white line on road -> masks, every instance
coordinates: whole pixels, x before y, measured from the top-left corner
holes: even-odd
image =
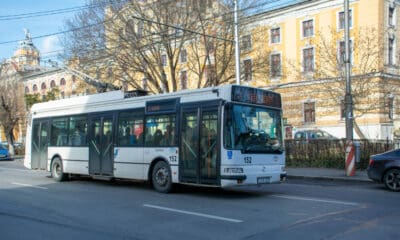
[[[20,169],[12,168],[0,167],[0,170],[14,171],[25,172],[29,171],[33,171],[35,170],[25,169]]]
[[[311,201],[325,203],[337,204],[354,206],[358,206],[359,204],[360,203],[341,201],[336,200],[332,200],[313,198],[299,197],[295,196],[285,195],[270,195],[273,197],[288,199],[294,200]]]
[[[21,186],[35,188],[39,189],[43,189],[45,190],[49,188],[44,187],[36,186],[28,184],[20,183],[13,182],[10,184]]]
[[[203,217],[208,218],[225,221],[236,223],[240,223],[244,221],[236,219],[222,217],[213,215],[206,214],[195,212],[187,211],[176,209],[164,207],[153,205],[147,204],[143,204],[144,207],[152,208],[162,210],[174,212],[191,215]]]

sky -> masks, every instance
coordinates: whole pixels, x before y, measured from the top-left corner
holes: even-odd
[[[16,15],[60,9],[83,6],[86,4],[86,0],[0,0],[0,60],[10,58],[19,45],[19,40],[23,40],[25,37],[24,29],[29,29],[30,33],[33,38],[58,32],[63,29],[64,21],[72,17],[76,12],[65,13],[38,17],[34,17],[15,19],[19,17],[9,15]],[[51,57],[50,54],[54,55],[54,53],[46,54],[63,48],[59,44],[58,39],[59,35],[34,39],[33,40],[34,45],[38,48],[42,55],[42,58]],[[11,20],[4,20],[7,18],[15,18]],[[4,43],[12,41],[11,43]]]
[[[0,0],[0,61],[11,57],[19,45],[19,41],[25,38],[24,29],[28,29],[33,39],[33,43],[39,50],[43,60],[50,58],[54,59],[57,52],[63,48],[59,43],[59,38],[63,35],[55,35],[38,38],[39,36],[48,35],[62,31],[64,27],[65,20],[73,17],[76,12],[72,12],[59,14],[35,17],[22,18],[14,15],[28,14],[83,6],[86,5],[87,0]],[[286,4],[301,1],[299,0],[251,0],[257,7],[252,13],[255,13],[264,8],[271,10],[271,8],[282,7]],[[239,0],[245,3],[249,0]],[[13,18],[10,20],[6,19]]]

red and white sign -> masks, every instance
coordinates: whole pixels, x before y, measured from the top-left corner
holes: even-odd
[[[355,147],[352,141],[348,141],[346,144],[346,149],[345,164],[346,176],[354,176],[355,174]]]

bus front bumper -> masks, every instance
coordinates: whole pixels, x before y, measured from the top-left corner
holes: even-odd
[[[275,172],[271,173],[266,174],[255,173],[251,174],[229,175],[221,175],[221,187],[243,186],[246,185],[257,185],[266,184],[279,183],[286,180],[287,175],[286,172]]]

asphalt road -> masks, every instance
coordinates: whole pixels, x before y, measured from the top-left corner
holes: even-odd
[[[368,183],[329,182],[305,180],[289,180],[282,184],[247,187],[226,190],[181,186],[172,194],[157,193],[147,184],[128,181],[105,182],[82,178],[60,183],[54,182],[47,172],[24,169],[20,162],[0,162],[0,239],[126,239],[286,239],[400,239],[400,194],[387,191],[380,184]]]

